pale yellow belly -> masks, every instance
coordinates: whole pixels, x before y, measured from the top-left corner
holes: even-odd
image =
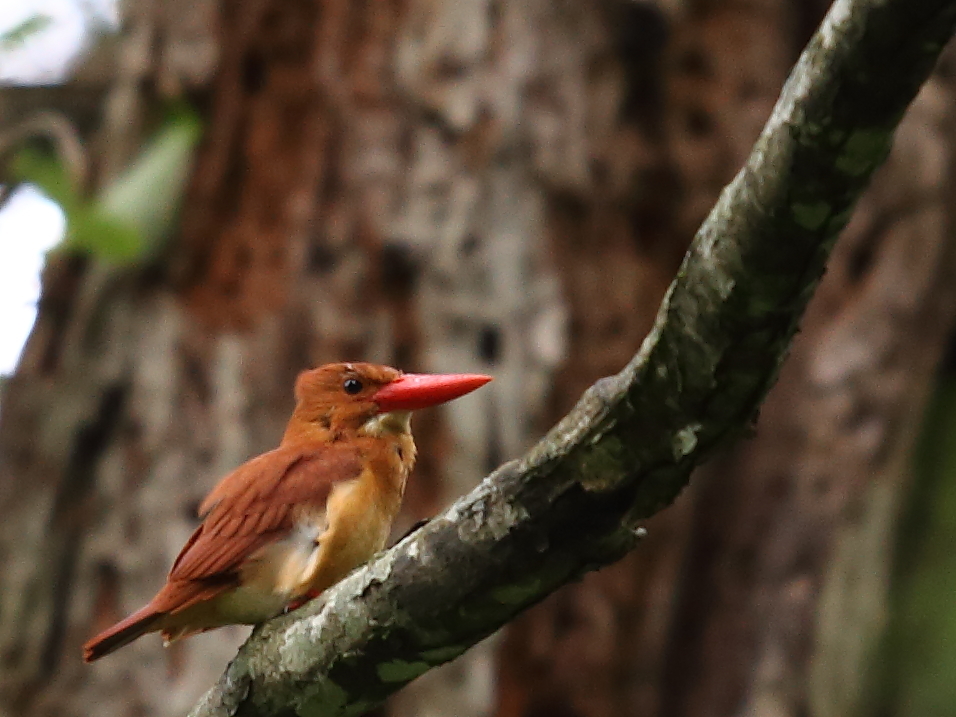
[[[331,497],[329,503],[329,523],[326,528],[324,520],[301,526],[288,538],[261,551],[243,572],[243,586],[217,598],[217,612],[221,613],[223,622],[258,623],[281,612],[289,604],[309,594],[315,595],[335,584],[384,548],[390,531],[393,516],[362,496],[362,485],[345,485]]]
[[[384,507],[369,493],[368,485],[356,481],[336,487],[329,499],[326,514],[319,516],[305,516],[288,537],[261,550],[244,565],[241,574],[241,586],[205,602],[169,616],[163,626],[168,639],[176,639],[193,632],[229,624],[257,624],[279,614],[290,604],[306,596],[320,593],[366,562],[385,546],[398,505]],[[177,627],[189,624],[189,629]]]
[[[221,625],[230,624],[258,624],[281,613],[294,598],[283,592],[264,591],[256,587],[242,586],[220,596],[215,601],[215,613]]]

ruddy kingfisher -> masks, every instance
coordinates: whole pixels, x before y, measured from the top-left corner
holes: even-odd
[[[335,363],[300,373],[295,386],[296,405],[279,447],[252,459],[225,476],[203,501],[198,511],[202,520],[176,558],[164,586],[146,606],[91,639],[84,647],[84,660],[90,663],[148,633],[159,631],[167,644],[186,636],[228,624],[257,624],[319,594],[383,549],[402,499],[406,481],[417,453],[410,429],[411,412],[457,398],[486,384],[492,377],[474,374],[407,374],[390,367],[365,363]]]

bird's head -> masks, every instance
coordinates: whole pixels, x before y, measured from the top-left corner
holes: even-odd
[[[296,381],[295,394],[297,403],[290,429],[297,423],[296,431],[318,435],[325,432],[331,435],[363,432],[372,436],[388,431],[407,431],[411,411],[440,404],[468,393],[490,381],[492,377],[476,374],[405,374],[391,367],[366,363],[335,363],[302,372]]]

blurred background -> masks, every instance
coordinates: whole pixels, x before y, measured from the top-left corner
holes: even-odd
[[[411,370],[488,372],[497,378],[488,389],[416,420],[420,459],[397,531],[436,513],[502,461],[520,455],[599,377],[618,371],[637,350],[695,229],[748,153],[796,57],[830,4],[822,0],[119,0],[4,0],[0,5],[0,471],[0,716],[160,716],[184,714],[219,675],[249,629],[222,629],[165,649],[151,636],[90,667],[80,663],[81,642],[150,599],[195,523],[197,502],[223,473],[277,443],[292,404],[291,386],[298,370],[335,360],[368,359]],[[674,505],[648,523],[649,538],[625,560],[562,590],[456,661],[417,680],[374,714],[469,717],[928,717],[956,715],[956,359],[948,353],[956,311],[956,238],[953,233],[956,64],[949,53],[904,120],[894,150],[840,241],[786,366],[751,437],[712,459]]]

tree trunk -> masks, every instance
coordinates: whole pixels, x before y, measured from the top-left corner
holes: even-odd
[[[207,127],[183,210],[180,234],[158,262],[120,270],[90,259],[56,256],[46,270],[40,317],[15,375],[5,387],[0,442],[9,479],[4,481],[3,574],[5,600],[0,618],[0,705],[15,715],[86,714],[92,704],[101,714],[183,714],[214,681],[246,630],[223,629],[164,650],[148,638],[91,667],[79,663],[82,640],[148,600],[194,525],[197,504],[216,479],[246,458],[276,445],[292,403],[291,387],[297,371],[332,360],[367,359],[414,369],[494,372],[497,383],[481,396],[415,419],[421,457],[397,531],[434,512],[471,486],[491,467],[527,446],[535,413],[562,349],[560,301],[540,245],[541,193],[519,152],[508,101],[525,76],[507,77],[513,57],[500,56],[496,71],[511,83],[490,106],[446,83],[446,50],[465,64],[483,58],[481,23],[490,24],[489,7],[473,8],[468,39],[446,27],[415,22],[421,13],[403,3],[296,2],[277,0],[192,9],[142,5],[131,18],[119,54],[137,57],[136,72],[121,67],[114,78],[107,105],[146,119],[157,98],[140,93],[147,86],[166,96],[188,90],[206,110]],[[196,46],[219,49],[216,73],[208,81],[194,65]],[[103,151],[130,136],[105,113]],[[488,685],[478,680],[476,688],[455,699],[488,709]],[[104,178],[118,162],[114,153],[95,157]],[[513,126],[497,126],[501,113]]]
[[[557,593],[509,627],[499,655],[497,717],[709,716],[714,715],[849,715],[860,708],[863,687],[883,624],[896,515],[908,483],[910,455],[933,373],[952,323],[954,260],[950,229],[952,141],[951,88],[940,78],[926,87],[898,133],[896,148],[838,247],[778,384],[764,406],[753,437],[707,465],[676,504],[648,524],[649,538],[625,560]],[[824,8],[808,3],[702,3],[674,22],[661,59],[661,161],[652,173],[670,192],[652,205],[613,205],[598,191],[555,203],[552,233],[572,318],[568,357],[556,381],[554,419],[563,414],[584,388],[626,361],[647,328],[684,244],[743,160],[772,105],[794,56]],[[631,127],[646,138],[646,126]]]
[[[819,2],[664,3],[416,0],[375,2],[260,0],[242,3],[133,4],[107,92],[92,175],[103,182],[128,160],[161,100],[185,94],[201,107],[207,123],[176,237],[158,260],[120,270],[87,258],[57,256],[47,266],[40,317],[16,374],[4,387],[0,441],[5,479],[0,485],[0,714],[183,714],[220,673],[245,631],[225,628],[164,650],[150,637],[89,668],[78,661],[83,639],[149,600],[195,522],[195,507],[217,478],[244,459],[275,445],[289,410],[296,371],[332,360],[369,359],[414,369],[492,372],[490,391],[415,420],[421,453],[398,530],[439,510],[502,460],[515,456],[594,379],[618,370],[637,348],[694,230],[750,148],[802,43],[822,11]],[[949,182],[949,90],[940,82],[926,89],[901,133],[894,156],[843,240],[790,362],[757,427],[757,437],[713,462],[676,506],[649,525],[651,539],[621,563],[559,593],[493,640],[416,682],[386,708],[394,715],[621,715],[848,714],[855,703],[871,642],[879,630],[895,504],[906,483],[905,456],[950,316]]]

